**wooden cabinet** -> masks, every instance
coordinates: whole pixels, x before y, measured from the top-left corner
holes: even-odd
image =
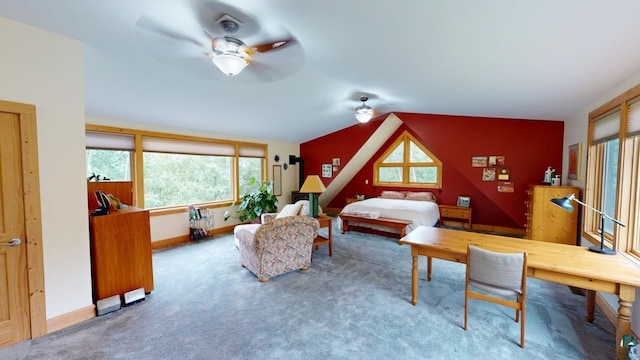
[[[526,213],[525,238],[528,239],[549,242],[575,245],[577,241],[578,209],[574,205],[575,211],[569,212],[550,202],[552,198],[561,198],[572,193],[579,197],[580,188],[576,187],[562,186],[536,185],[530,185],[527,191],[527,199],[525,203]]]
[[[114,295],[121,295],[128,291],[144,287],[146,294],[154,290],[150,233],[149,211],[142,209],[130,207],[117,211],[112,211],[110,215],[90,216],[91,250],[93,290],[94,302]]]
[[[445,218],[451,219],[462,220],[466,220],[468,224],[468,230],[472,230],[472,208],[468,207],[463,207],[452,205],[439,205],[440,217],[440,223],[443,223]],[[464,227],[464,224],[461,225]]]

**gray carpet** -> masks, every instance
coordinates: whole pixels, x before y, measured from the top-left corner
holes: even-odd
[[[409,246],[398,246],[395,239],[356,233],[342,234],[334,230],[334,255],[329,258],[327,245],[315,251],[310,271],[292,272],[260,284],[250,272],[239,266],[239,256],[230,234],[157,252],[153,256],[156,288],[145,301],[42,337],[0,350],[0,359],[606,359],[613,358],[615,333],[612,325],[597,310],[595,323],[585,322],[585,297],[573,293],[567,286],[529,279],[525,350],[519,347],[519,325],[513,321],[514,312],[506,307],[471,300],[469,330],[463,331],[464,265],[435,260],[433,281],[420,280],[418,306],[411,306],[411,260]],[[424,278],[425,259],[420,259],[421,277]]]

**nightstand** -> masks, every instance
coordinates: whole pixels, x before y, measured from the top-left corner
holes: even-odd
[[[445,218],[451,219],[462,220],[468,220],[468,230],[472,230],[472,208],[468,207],[461,207],[454,205],[439,205],[440,217],[440,224],[443,224]]]
[[[329,248],[329,256],[332,256],[332,222],[333,218],[325,215],[321,215],[316,218],[319,223],[319,228],[328,228],[328,237],[324,237],[319,235],[314,239],[313,244],[317,250],[319,245],[328,244]]]

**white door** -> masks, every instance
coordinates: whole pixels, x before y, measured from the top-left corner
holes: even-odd
[[[28,290],[28,280],[25,238],[25,220],[23,191],[20,134],[20,123],[19,114],[0,112],[0,347],[4,347],[30,338],[30,320]]]

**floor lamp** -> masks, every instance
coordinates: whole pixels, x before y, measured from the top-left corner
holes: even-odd
[[[599,247],[594,246],[590,246],[589,249],[590,251],[599,253],[603,254],[612,255],[616,254],[615,250],[604,247],[604,242],[605,238],[604,231],[604,226],[605,218],[613,221],[621,226],[627,226],[619,221],[609,216],[602,211],[594,208],[586,204],[575,198],[575,194],[573,193],[562,198],[555,198],[551,199],[551,202],[559,206],[563,209],[570,212],[574,211],[573,205],[570,203],[573,201],[597,213],[601,216],[601,221],[600,236],[601,238]]]
[[[319,194],[325,191],[326,189],[322,181],[318,175],[310,175],[306,177],[306,178],[302,186],[299,191],[301,193],[309,193],[309,216],[316,218],[318,217],[318,198]]]

